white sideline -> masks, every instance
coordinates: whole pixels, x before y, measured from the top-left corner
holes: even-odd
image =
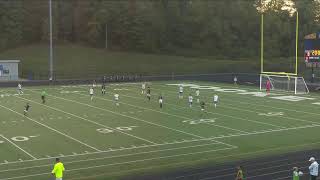
[[[9,108],[2,105],[0,105],[0,107],[1,107],[10,111],[21,116],[26,118],[35,123],[40,125],[57,133],[64,136],[81,144],[94,150],[99,152],[100,150],[85,143],[72,137],[57,130],[46,125],[31,118],[27,116],[25,116],[22,114]]]
[[[60,109],[45,105],[32,100],[20,97],[16,97],[18,98],[30,101],[43,106],[47,108],[48,109],[53,109],[53,110],[61,112],[69,115],[83,120],[100,126],[103,127],[114,130],[115,131],[135,138],[152,144],[158,144],[156,143],[143,138],[136,136],[130,134],[107,126],[91,120],[87,119],[71,113],[64,111]]]
[[[282,149],[290,147],[296,147],[310,145],[315,144],[319,144],[320,142],[315,142],[313,143],[300,144],[298,145],[288,146],[277,148],[273,148],[265,149],[257,151],[246,153],[241,153],[241,155],[248,155],[258,153],[264,152],[277,150],[278,149]],[[218,158],[215,158],[213,159],[217,159],[229,157],[233,157],[235,155],[225,155],[227,156],[223,156]],[[199,160],[195,160],[198,161],[203,161],[208,159],[201,159]],[[182,164],[187,162],[181,162],[183,163],[179,162],[181,163],[173,163],[176,164]],[[167,165],[161,165],[159,166],[156,167],[165,166],[169,166]],[[42,173],[44,174],[39,174],[42,175],[47,175],[47,173]],[[122,156],[128,156],[126,155],[119,155]],[[148,152],[144,152],[141,154],[146,153]],[[143,169],[147,169],[145,168],[140,168]],[[142,153],[137,153],[140,154]],[[132,171],[134,171],[133,169]]]
[[[205,144],[195,145],[189,146],[185,146],[181,147],[164,149],[158,150],[148,151],[136,153],[120,155],[111,156],[107,157],[93,158],[89,159],[77,160],[66,162],[63,164],[70,164],[84,162],[101,160],[108,159],[123,157],[125,157],[137,155],[153,153],[158,152],[163,152],[167,151],[184,149],[191,148],[207,146],[218,144],[220,143],[207,143]],[[50,166],[52,166],[52,164],[46,164],[42,165],[28,167],[18,168],[4,170],[0,170],[0,172],[8,172],[13,171],[30,169],[35,168]],[[42,159],[37,159],[40,160],[44,160]],[[49,158],[47,159],[51,159],[53,158]],[[238,147],[233,147],[236,148]],[[68,156],[63,156],[66,157]]]
[[[237,134],[225,136],[219,136],[208,138],[185,141],[186,143],[191,142],[206,141],[210,141],[216,139],[221,139],[234,137],[245,136],[255,135],[262,134],[270,133],[275,132],[279,132],[293,130],[309,128],[319,127],[320,125],[316,125],[312,126],[306,126],[291,128],[280,129],[265,131],[251,133]],[[106,151],[98,152],[88,153],[73,155],[67,155],[64,157],[76,157],[86,155],[100,154],[103,153],[116,151],[120,151],[121,149],[115,149],[117,150]],[[135,155],[148,153],[166,151],[171,150],[173,149],[163,149],[165,150],[160,150],[144,152],[131,154],[123,155],[119,155],[121,156],[120,157],[125,156]],[[146,148],[152,146],[158,146],[171,144],[169,143],[165,144],[161,144],[155,145],[144,146],[133,148],[127,148],[127,149]],[[23,163],[18,161],[14,161],[16,162],[12,162],[4,163],[0,164],[1,165],[14,164],[19,163]],[[36,160],[38,161],[43,160],[53,159],[51,158],[41,158]],[[25,160],[25,161],[22,162],[31,162],[37,161],[35,160]],[[171,143],[172,144],[176,144],[183,143],[185,142],[179,142],[175,143]],[[210,143],[213,144],[221,144],[218,142],[214,143]],[[103,158],[96,158],[95,160],[101,159],[105,159]],[[172,148],[175,149],[181,149],[179,148]],[[232,146],[236,148],[238,147],[236,146]],[[191,147],[195,147],[193,146],[188,146]],[[187,148],[185,147],[180,147],[183,148]],[[124,149],[122,149],[122,150],[126,150]],[[313,144],[315,143],[310,143]],[[119,156],[115,156],[118,157],[119,157]]]
[[[18,145],[11,141],[7,138],[1,134],[0,133],[0,137],[1,137],[17,148],[26,154],[33,159],[36,160],[37,158],[22,148],[18,146]]]
[[[118,165],[129,164],[133,163],[149,161],[162,159],[166,159],[176,157],[186,156],[191,155],[199,154],[213,152],[227,150],[235,149],[238,147],[227,147],[229,148],[224,148],[212,150],[202,151],[189,153],[181,154],[166,156],[161,156],[159,157],[142,159],[130,161],[118,163],[107,164],[94,166],[84,167],[83,168],[67,169],[66,172],[70,172],[75,171],[92,169],[97,168],[112,166]],[[32,175],[20,176],[12,177],[8,178],[4,178],[0,179],[1,180],[5,180],[18,179],[32,177],[40,176],[45,175],[50,175],[50,173],[46,172],[48,173],[30,174]]]
[[[89,152],[85,151],[85,153],[81,153],[76,155],[72,154],[73,155],[65,155],[64,158],[69,157],[76,157],[90,155],[101,154],[110,152],[114,152],[128,150],[137,149],[154,147],[159,146],[173,145],[178,144],[194,142],[207,141],[211,141],[211,139],[195,139],[191,140],[181,141],[171,143],[167,143],[152,145],[147,145],[137,146],[129,148],[117,149],[108,150],[97,152]],[[24,160],[23,162],[19,161],[14,161],[6,163],[0,163],[0,167],[2,165],[15,164],[20,163],[18,164],[29,162],[39,161],[43,160],[47,160],[52,159],[52,157],[49,157],[45,158],[39,158],[36,160]],[[157,150],[155,151],[145,151],[147,152],[138,153],[138,154],[142,154],[156,152],[160,152],[164,150]],[[212,144],[221,144],[218,142],[214,143],[209,143]],[[168,150],[173,150],[171,149],[165,149],[165,151]],[[179,148],[185,148],[185,146],[181,147]],[[124,156],[130,155],[132,155],[131,154],[128,154]],[[133,155],[138,155],[136,154],[132,154]],[[190,146],[188,147],[192,147],[194,146]],[[232,147],[237,147],[235,146],[234,146]]]

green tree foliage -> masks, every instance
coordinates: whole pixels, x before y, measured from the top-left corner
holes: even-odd
[[[258,57],[260,53],[260,16],[263,11],[265,15],[265,55],[272,57],[288,57],[294,55],[295,33],[295,14],[285,6],[291,6],[300,12],[300,46],[302,44],[304,35],[318,31],[320,21],[319,14],[320,2],[316,0],[120,0],[53,0],[53,26],[55,43],[68,41],[85,44],[89,46],[101,48],[105,47],[106,31],[107,26],[108,48],[114,50],[169,54],[188,56],[211,56],[236,59]],[[48,2],[44,0],[0,0],[0,50],[48,40],[49,27],[48,22]]]

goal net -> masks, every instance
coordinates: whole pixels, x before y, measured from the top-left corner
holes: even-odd
[[[309,90],[307,86],[303,77],[288,76],[272,75],[265,74],[261,74],[260,77],[260,90],[266,90],[266,84],[268,80],[270,81],[271,89],[271,90],[280,91],[293,92],[296,94],[305,94],[309,93]]]

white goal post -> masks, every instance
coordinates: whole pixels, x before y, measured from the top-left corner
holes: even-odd
[[[307,86],[303,77],[292,76],[288,75],[284,76],[285,75],[276,75],[264,74],[260,74],[260,90],[266,90],[266,83],[269,79],[271,86],[271,90],[279,91],[294,92],[294,94],[305,94],[309,93],[309,90]]]

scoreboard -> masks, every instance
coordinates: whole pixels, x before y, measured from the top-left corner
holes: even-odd
[[[320,47],[319,49],[309,50],[305,50],[305,62],[320,62]]]
[[[315,33],[313,34],[307,38],[305,38],[304,43],[305,47],[303,48],[305,49],[304,54],[304,59],[306,63],[320,63],[320,33]]]

